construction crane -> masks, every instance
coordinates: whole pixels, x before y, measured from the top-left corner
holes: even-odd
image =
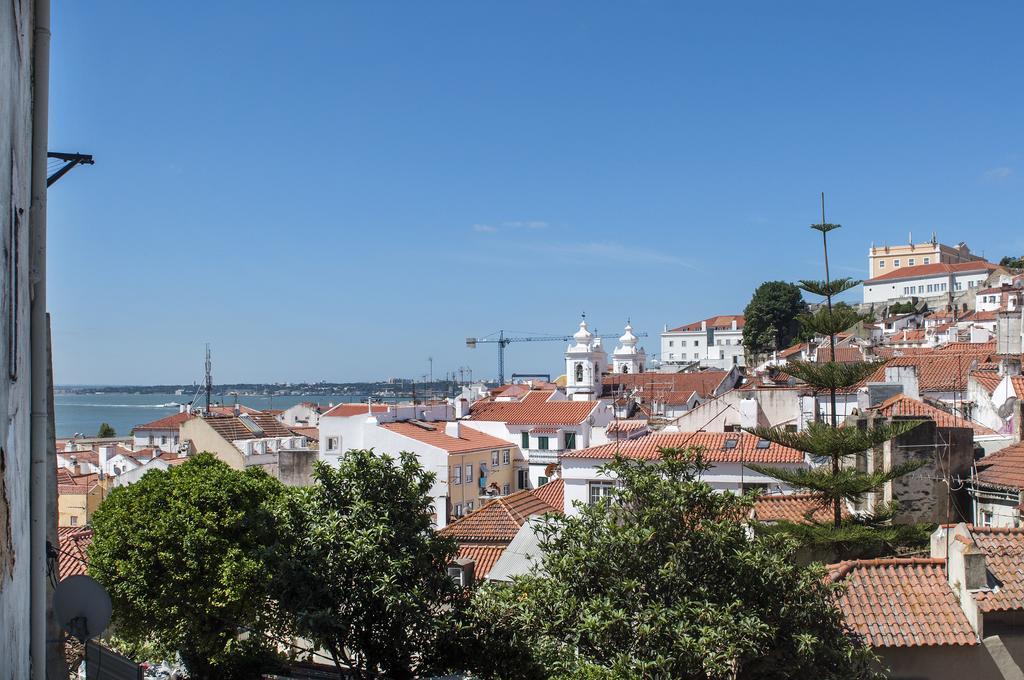
[[[498,385],[504,384],[505,349],[510,343],[517,342],[573,341],[575,337],[571,335],[541,335],[510,337],[505,336],[504,331],[500,330],[497,338],[479,338],[471,337],[466,339],[466,347],[475,349],[478,344],[498,344]],[[620,334],[597,334],[593,337],[602,339],[618,338]],[[633,333],[637,337],[647,337],[647,333]]]

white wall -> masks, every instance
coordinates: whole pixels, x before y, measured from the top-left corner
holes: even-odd
[[[564,484],[565,513],[572,515],[578,514],[578,509],[574,508],[575,501],[586,505],[589,501],[589,482],[615,479],[605,475],[599,468],[607,464],[608,460],[581,459],[571,458],[562,460],[562,477]],[[732,491],[739,494],[743,484],[768,484],[771,491],[789,493],[792,489],[771,478],[744,467],[737,463],[717,463],[700,477],[717,491]],[[798,469],[808,466],[801,464],[777,465],[777,468]]]
[[[734,365],[745,366],[744,351],[742,344],[742,329],[735,330],[717,330],[713,332],[712,345],[708,345],[708,334],[705,330],[684,332],[672,331],[661,333],[661,352],[660,359],[662,364],[668,363],[681,364],[699,361],[702,367],[730,370]]]
[[[868,303],[881,303],[914,297],[923,298],[946,298],[951,292],[955,295],[975,288],[989,277],[987,271],[968,274],[945,274],[912,279],[890,280],[885,280],[874,283],[864,283],[863,288],[863,302]],[[905,288],[915,286],[915,293],[905,292]],[[942,284],[946,284],[946,290],[939,290]],[[933,287],[932,292],[927,291],[929,284]],[[956,282],[960,284],[959,290],[955,286]]]
[[[30,678],[29,634],[30,630],[30,583],[29,488],[30,448],[29,429],[30,387],[28,226],[31,215],[32,65],[33,5],[30,0],[13,0],[0,6],[0,193],[0,304],[0,439],[4,468],[2,480],[4,511],[0,515],[0,582],[0,678]],[[8,288],[12,272],[16,272],[17,291]],[[17,233],[18,248],[11,241],[11,233]],[[14,320],[13,344],[8,341]],[[16,377],[11,379],[12,366]]]
[[[174,453],[178,451],[179,437],[179,429],[169,429],[167,430],[144,430],[133,433],[133,448],[138,449],[154,447],[166,452]]]

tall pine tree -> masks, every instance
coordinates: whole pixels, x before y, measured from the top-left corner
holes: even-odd
[[[838,426],[837,393],[850,389],[877,370],[878,362],[840,363],[836,361],[836,336],[864,318],[848,305],[833,306],[833,298],[861,283],[849,278],[830,279],[828,259],[827,234],[841,225],[826,223],[822,196],[822,222],[810,226],[822,234],[825,266],[825,280],[800,280],[802,291],[824,298],[824,303],[815,313],[801,316],[802,327],[828,340],[830,353],[827,362],[790,361],[785,368],[786,372],[808,384],[818,393],[829,393],[830,415],[828,422],[818,421],[811,423],[802,432],[788,432],[781,428],[755,427],[746,430],[762,438],[809,454],[820,465],[808,470],[783,471],[772,467],[748,464],[748,467],[816,496],[822,506],[832,509],[832,525],[816,525],[819,537],[831,532],[838,533],[844,524],[842,509],[845,502],[855,502],[866,494],[880,489],[883,485],[916,469],[919,464],[905,464],[869,473],[858,470],[854,463],[856,456],[903,434],[918,425],[917,421],[905,421],[865,428]],[[883,519],[885,514],[880,507],[877,519]],[[863,535],[861,530],[852,533]]]

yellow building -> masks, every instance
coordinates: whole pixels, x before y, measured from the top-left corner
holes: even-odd
[[[396,442],[397,450],[407,450],[421,455],[427,453],[426,448],[434,450],[430,456],[447,454],[448,468],[448,504],[450,517],[459,517],[479,508],[490,499],[511,494],[528,486],[528,466],[518,446],[470,427],[462,422],[397,421],[390,423],[382,423],[379,427],[412,440],[407,447]]]
[[[107,477],[100,479],[97,474],[73,475],[62,469],[58,471],[58,527],[80,527],[88,525],[92,516],[103,500],[109,493],[112,482],[111,478]]]
[[[888,245],[878,246],[872,245],[869,251],[869,280],[900,268],[943,263],[949,264],[984,260],[983,257],[973,254],[965,243],[961,242],[954,247],[938,243],[934,234],[929,242],[915,245],[910,238],[907,245]]]

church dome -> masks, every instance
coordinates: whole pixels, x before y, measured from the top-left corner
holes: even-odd
[[[585,319],[580,321],[579,329],[573,336],[577,343],[581,345],[589,345],[593,339],[593,334],[589,332],[586,321]]]
[[[632,347],[636,345],[638,339],[633,333],[633,328],[627,321],[624,334],[619,338],[619,342],[626,347]]]

